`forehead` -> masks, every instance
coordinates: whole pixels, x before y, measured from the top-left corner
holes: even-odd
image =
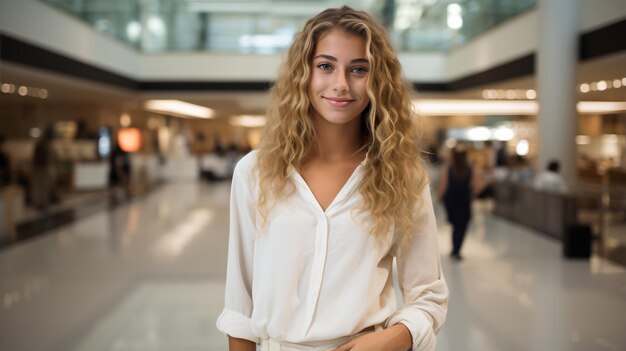
[[[340,54],[341,57],[360,58],[366,57],[366,42],[364,38],[356,34],[341,29],[335,28],[321,35],[317,42],[315,50],[315,55],[322,54],[330,54],[338,58]]]

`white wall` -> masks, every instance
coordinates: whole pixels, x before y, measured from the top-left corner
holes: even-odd
[[[626,18],[626,0],[581,0],[581,11],[582,15],[580,28],[581,32],[586,32]],[[616,40],[623,40],[623,38],[616,38]]]
[[[510,20],[481,35],[468,43],[452,51],[449,56],[447,61],[445,81],[455,80],[471,74],[477,73],[536,51],[538,44],[538,11],[534,9]]]
[[[36,0],[0,0],[0,31],[16,38],[131,78],[142,81],[168,80],[227,81],[273,81],[282,55],[249,55],[200,53],[139,54],[132,48],[96,31],[81,21]],[[485,70],[536,51],[538,44],[538,10],[534,9],[502,24],[449,53],[400,53],[399,57],[404,67],[405,75],[409,80],[423,82],[446,82]],[[626,17],[626,0],[582,0],[581,31],[585,31]]]
[[[426,82],[441,82],[445,80],[446,74],[446,67],[448,56],[446,53],[399,53],[398,57],[402,65],[404,73],[407,79],[411,81]]]
[[[275,80],[278,66],[281,59],[280,55],[258,55],[199,53],[169,53],[165,54],[140,55],[139,74],[145,81],[157,80],[200,81],[212,80],[219,81],[260,81]]]

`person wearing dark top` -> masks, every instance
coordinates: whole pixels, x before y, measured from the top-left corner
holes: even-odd
[[[11,161],[9,155],[5,152],[4,147],[5,141],[6,139],[4,135],[0,135],[0,187],[10,185],[12,179],[11,174],[12,176],[11,167]]]
[[[57,169],[57,156],[53,147],[53,143],[55,136],[55,129],[51,126],[47,126],[44,130],[43,134],[37,142],[34,149],[33,158],[31,192],[32,190],[32,204],[36,209],[46,210],[53,201],[58,200],[55,196],[55,184]]]
[[[130,154],[121,148],[118,141],[115,141],[115,145],[111,153],[109,161],[110,163],[109,184],[111,192],[110,196],[114,200],[115,188],[122,188],[126,197],[130,196],[130,185],[131,169]]]
[[[448,220],[452,227],[452,247],[451,258],[458,260],[462,259],[461,254],[461,250],[467,229],[472,216],[471,205],[473,194],[477,190],[476,179],[468,162],[466,149],[457,148],[452,151],[452,161],[450,166],[442,171],[439,186],[439,199],[443,202],[447,215]]]

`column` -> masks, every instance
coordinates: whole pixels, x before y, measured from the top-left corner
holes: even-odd
[[[543,170],[551,159],[559,160],[561,167],[561,174],[570,187],[576,185],[575,157],[576,153],[575,138],[578,126],[578,114],[576,109],[577,97],[577,90],[576,69],[578,58],[578,39],[580,0],[538,0],[540,36],[536,61],[537,71],[537,84],[539,111],[537,119],[538,125],[538,169]]]

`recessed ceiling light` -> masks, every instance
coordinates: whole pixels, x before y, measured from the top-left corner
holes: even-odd
[[[585,83],[584,83],[580,85],[580,90],[582,93],[586,93],[590,91],[590,87],[589,84]]]
[[[240,115],[238,116],[231,117],[230,122],[232,125],[241,127],[256,128],[265,126],[267,121],[265,115]]]
[[[202,118],[212,118],[214,114],[213,110],[209,108],[177,100],[149,100],[145,102],[144,107],[148,110],[176,116]]]

